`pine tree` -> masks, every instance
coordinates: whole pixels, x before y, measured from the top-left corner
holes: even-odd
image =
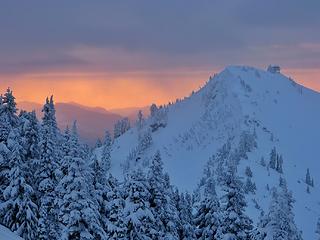
[[[153,141],[152,139],[152,135],[150,129],[146,129],[148,130],[139,133],[138,144],[138,149],[139,153],[143,153],[146,150],[151,146]]]
[[[110,133],[107,129],[105,132],[105,133],[103,145],[111,146],[112,144],[112,138]]]
[[[121,187],[116,179],[110,175],[109,176],[107,181],[110,188],[109,192],[107,194],[106,200],[107,204],[106,209],[106,214],[107,218],[106,229],[108,239],[113,240],[126,239],[126,230],[124,216],[123,214],[124,210],[125,203],[121,192]]]
[[[276,171],[280,173],[283,173],[283,166],[282,168],[283,163],[283,159],[281,155],[277,155],[277,156],[276,160],[277,158],[276,165]]]
[[[61,180],[57,187],[57,191],[60,197],[58,201],[59,210],[59,221],[63,224],[62,239],[107,239],[106,234],[101,225],[99,212],[98,209],[98,204],[91,194],[90,181],[88,181],[90,174],[86,165],[85,160],[79,157],[71,157],[68,163],[67,174]]]
[[[24,149],[21,145],[21,133],[17,128],[11,131],[8,137],[8,146],[11,151],[9,159],[9,166],[10,170],[8,173],[9,184],[3,192],[4,201],[1,205],[0,210],[3,224],[12,230],[17,232],[20,236],[27,240],[35,239],[37,236],[38,208],[34,200],[34,191],[28,180],[30,180],[27,171],[30,166],[25,161]]]
[[[131,240],[142,239],[159,239],[159,234],[158,232],[156,220],[150,208],[150,201],[151,195],[148,189],[150,188],[144,174],[141,169],[133,172],[125,182],[124,187],[125,198],[124,219],[125,217],[126,238]]]
[[[0,142],[6,142],[10,132],[12,129],[18,126],[18,118],[16,114],[17,112],[16,104],[15,99],[11,90],[8,88],[4,96],[1,96],[0,105],[0,120],[1,118],[0,125]]]
[[[148,175],[148,180],[150,188],[150,207],[153,214],[156,218],[156,222],[158,230],[159,237],[166,239],[178,239],[177,226],[178,214],[177,210],[174,205],[173,198],[173,193],[172,189],[170,185],[170,180],[168,179],[168,175],[164,174],[163,169],[163,164],[160,153],[158,150],[152,160]]]
[[[188,193],[183,194],[183,192],[179,197],[179,192],[175,192],[174,195],[174,199],[176,203],[176,207],[179,213],[179,218],[178,229],[179,239],[186,240],[190,240],[195,238],[195,231],[193,222],[192,205],[192,198],[190,194]]]
[[[312,182],[310,174],[309,168],[307,168],[307,171],[305,180],[306,184],[311,186]]]
[[[110,171],[111,165],[111,146],[109,145],[103,145],[101,159],[105,172]]]
[[[236,171],[234,166],[230,165],[228,168],[225,180],[223,187],[225,193],[223,195],[221,199],[221,224],[217,231],[217,239],[237,239],[242,240],[249,239],[250,233],[252,229],[252,221],[245,213],[246,202],[242,188],[242,184],[240,180],[236,175]]]
[[[25,112],[21,112],[19,116],[20,120],[21,135],[21,139],[27,166],[26,173],[27,181],[35,188],[35,178],[34,178],[36,166],[39,164],[40,152],[39,144],[40,140],[40,126],[38,120],[37,120],[35,111],[29,112],[31,113]]]
[[[246,182],[244,186],[244,189],[245,193],[252,193],[254,194],[256,190],[256,186],[254,182],[252,182],[252,179],[248,177],[247,176]]]
[[[101,140],[102,139],[98,138],[95,145],[95,148],[99,148],[103,145]]]
[[[58,170],[60,169],[59,162],[60,150],[58,146],[58,130],[55,115],[55,110],[52,96],[49,101],[48,97],[42,111],[44,114],[42,121],[41,130],[39,163],[36,169],[36,186],[39,192],[38,195],[38,202],[40,215],[39,224],[39,239],[56,239],[58,235],[57,227],[57,208],[54,203],[56,197],[55,188],[57,185],[59,178]]]
[[[288,192],[286,184],[284,179],[281,179],[279,192],[276,188],[272,188],[272,198],[270,206],[269,211],[266,215],[261,217],[258,227],[253,236],[254,239],[261,240],[273,239],[282,240],[302,240],[301,234],[298,230],[296,226],[294,221],[293,206],[293,202],[292,193]]]
[[[130,129],[130,122],[128,118],[124,118],[116,122],[116,123],[114,127],[114,139],[118,138],[120,136],[126,132]]]
[[[276,165],[277,157],[276,148],[274,147],[271,152],[270,155],[269,167],[272,169],[276,169]]]
[[[140,130],[143,128],[145,120],[144,119],[143,114],[141,110],[140,109],[137,115],[137,120],[136,125],[139,131]]]
[[[253,175],[251,170],[249,166],[247,166],[245,170],[245,172],[246,176],[251,178]]]
[[[220,225],[220,205],[217,196],[215,188],[215,182],[213,174],[209,168],[205,172],[207,176],[204,185],[204,194],[203,199],[198,206],[196,214],[194,218],[194,222],[196,229],[196,233],[197,239],[204,239],[208,240],[212,239],[213,240],[217,238],[217,232]]]

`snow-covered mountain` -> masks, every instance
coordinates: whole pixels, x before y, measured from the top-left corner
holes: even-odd
[[[245,146],[247,152],[247,159],[242,158],[238,166],[238,174],[245,179],[245,168],[250,167],[253,174],[252,181],[256,184],[257,192],[246,194],[248,203],[247,212],[256,223],[262,210],[267,211],[270,203],[270,188],[278,185],[280,176],[285,178],[294,198],[295,220],[299,229],[303,231],[303,239],[315,239],[316,221],[320,214],[320,178],[318,173],[320,168],[319,158],[320,154],[320,94],[296,83],[291,79],[279,73],[274,73],[257,69],[251,67],[231,66],[209,79],[205,86],[197,92],[182,100],[164,107],[155,109],[155,113],[144,122],[141,127],[134,127],[115,140],[112,151],[112,173],[120,178],[126,170],[148,165],[156,150],[160,150],[164,164],[165,170],[169,173],[172,183],[182,190],[193,191],[197,187],[202,176],[204,167],[210,157],[214,154],[228,141],[234,149],[243,143],[243,138],[253,139],[256,143],[251,146]],[[269,166],[270,154],[273,147],[283,159],[282,170],[277,171]],[[136,149],[141,145],[141,136],[147,132],[152,139],[152,145],[137,153]],[[307,185],[305,181],[307,169],[309,169],[314,182],[314,187]],[[102,152],[97,148],[96,153]]]

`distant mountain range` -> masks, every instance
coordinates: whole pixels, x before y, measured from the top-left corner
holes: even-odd
[[[141,109],[147,116],[149,107],[143,107],[141,108],[135,107],[119,109],[113,109],[109,111],[101,107],[89,107],[77,103],[71,102],[69,103],[56,103],[56,114],[59,127],[63,129],[68,125],[70,126],[74,120],[78,120],[77,121],[79,132],[80,137],[87,143],[91,145],[95,144],[97,138],[102,138],[105,130],[108,129],[112,134],[114,124],[120,119],[124,117],[128,117],[132,123],[136,120],[137,112]],[[38,103],[32,102],[25,101],[17,103],[20,110],[25,110],[29,111],[36,110],[37,116],[41,117],[42,115],[41,108],[42,110],[42,105]]]

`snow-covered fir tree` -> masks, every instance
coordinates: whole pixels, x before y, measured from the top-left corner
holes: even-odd
[[[246,176],[251,178],[253,175],[253,174],[251,169],[248,165],[245,170],[245,174]]]
[[[119,120],[118,120],[115,125],[114,128],[114,139],[118,138],[120,136],[126,132],[130,129],[130,122],[128,118],[124,118]]]
[[[270,156],[269,167],[272,169],[276,169],[277,154],[275,146],[271,151]]]
[[[126,228],[124,216],[124,210],[125,202],[123,198],[123,194],[121,190],[122,189],[117,180],[110,174],[107,180],[110,189],[107,193],[106,198],[107,205],[106,206],[106,216],[107,220],[106,225],[106,231],[108,239],[113,240],[127,239],[126,237],[127,231],[126,233]]]
[[[159,236],[156,219],[151,210],[150,205],[150,201],[151,195],[149,191],[150,187],[144,173],[138,169],[130,174],[128,178],[125,180],[124,187],[124,194],[125,202],[124,215],[126,231],[126,235],[127,239],[134,240],[159,239]]]
[[[106,129],[104,137],[103,145],[111,146],[112,144],[112,138],[110,133],[108,129],[107,131]]]
[[[312,182],[310,174],[309,168],[307,168],[306,177],[305,176],[305,181],[307,185],[312,186]]]
[[[150,190],[150,207],[152,212],[156,219],[156,224],[158,235],[161,239],[178,239],[177,225],[178,217],[178,213],[173,200],[173,192],[168,179],[167,180],[163,170],[163,163],[161,158],[160,151],[157,151],[153,158],[149,171],[148,175],[148,179]]]
[[[254,232],[253,237],[254,239],[261,240],[273,239],[282,240],[302,240],[301,233],[297,228],[294,220],[293,205],[294,200],[293,200],[291,192],[288,191],[285,180],[281,178],[280,181],[280,186],[279,190],[275,188],[272,189],[272,197],[270,206],[269,211],[266,215],[262,216],[257,228]]]
[[[233,163],[229,163],[228,166],[227,171],[223,185],[223,189],[224,193],[221,199],[221,224],[217,231],[217,239],[226,239],[231,240],[235,239],[244,240],[249,239],[252,228],[252,221],[245,213],[246,202],[243,191],[242,182],[236,174],[236,167]]]
[[[11,151],[9,159],[9,169],[8,175],[9,185],[4,189],[3,194],[4,202],[0,206],[0,214],[2,218],[2,223],[13,231],[15,231],[22,237],[27,240],[37,239],[38,210],[38,208],[35,202],[35,193],[30,182],[30,177],[28,173],[31,167],[30,163],[26,161],[25,151],[21,145],[22,136],[18,128],[10,131],[8,138],[8,147]]]
[[[195,238],[195,229],[193,221],[193,215],[192,210],[193,212],[192,201],[192,197],[188,192],[179,194],[178,190],[174,191],[174,198],[175,204],[179,214],[178,231],[179,239],[186,240],[190,240]]]
[[[196,230],[196,235],[197,239],[201,239],[212,240],[217,239],[218,235],[217,234],[218,229],[221,225],[220,220],[221,217],[220,206],[216,192],[215,187],[215,181],[212,170],[207,167],[205,173],[206,177],[204,185],[204,191],[203,198],[198,207],[197,206],[197,211],[194,217],[194,222]]]
[[[143,127],[145,123],[145,120],[143,114],[141,110],[139,110],[137,116],[136,127],[137,125],[138,130],[141,130]]]
[[[111,167],[111,145],[105,144],[102,146],[101,159],[102,163],[105,171],[109,171]]]
[[[276,171],[280,173],[283,173],[283,160],[282,155],[277,155],[276,167]]]
[[[248,176],[244,185],[244,189],[245,193],[252,193],[254,194],[256,190],[256,184],[251,180],[253,179],[249,177]]]
[[[53,98],[51,95],[50,101],[47,97],[43,110],[43,117],[41,127],[41,133],[39,163],[36,169],[36,186],[39,192],[38,195],[38,202],[40,215],[39,224],[39,239],[56,239],[58,235],[57,230],[57,208],[54,203],[56,196],[55,188],[57,185],[59,179],[57,171],[60,169],[60,149],[58,143],[58,135],[59,131],[57,127]]]
[[[79,151],[70,149],[67,163],[67,172],[60,181],[56,189],[59,196],[57,203],[59,210],[59,219],[62,225],[61,239],[107,239],[106,234],[101,225],[101,218],[98,210],[99,208],[98,203],[92,195],[91,182],[89,181],[90,177],[90,172],[85,160],[79,156],[76,156]],[[73,136],[68,140],[71,141],[70,147],[80,148],[80,146],[74,143]]]
[[[6,142],[10,132],[12,129],[18,126],[18,118],[16,114],[17,112],[16,104],[15,99],[11,90],[8,88],[4,95],[5,96],[1,96],[0,103],[0,120],[1,118],[0,125],[0,142]]]
[[[152,136],[151,131],[152,130],[148,129],[144,131],[141,131],[138,136],[139,137],[138,142],[138,149],[140,153],[144,152],[147,149],[152,145]]]

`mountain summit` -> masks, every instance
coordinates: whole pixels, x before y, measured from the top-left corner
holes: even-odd
[[[319,166],[320,113],[317,108],[320,104],[320,94],[298,84],[278,71],[265,71],[250,67],[242,66],[230,66],[210,79],[200,90],[173,104],[159,107],[152,105],[151,110],[151,116],[144,120],[115,140],[111,152],[111,172],[120,178],[133,169],[142,168],[149,165],[152,157],[157,150],[161,152],[165,170],[169,173],[172,183],[182,189],[190,191],[201,191],[201,181],[204,169],[210,161],[219,184],[219,176],[224,170],[223,165],[219,161],[219,155],[223,152],[236,152],[239,157],[237,161],[237,173],[245,183],[248,178],[254,186],[254,190],[247,191],[246,198],[248,203],[247,212],[252,219],[257,222],[261,213],[268,211],[273,187],[279,186],[279,180],[285,181],[295,200],[294,204],[295,220],[299,229],[303,231],[303,239],[315,239],[315,226],[320,211]],[[96,149],[97,155],[101,154],[102,150]]]

